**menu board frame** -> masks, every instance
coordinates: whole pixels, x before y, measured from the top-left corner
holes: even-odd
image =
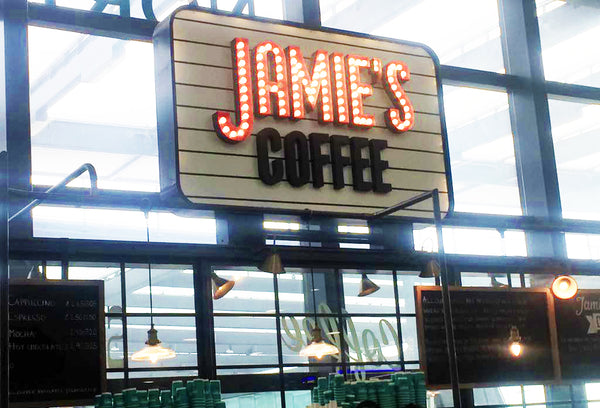
[[[550,332],[549,333],[551,348],[553,367],[553,380],[549,381],[543,381],[544,384],[561,384],[561,374],[560,361],[558,349],[557,332],[554,305],[554,297],[548,288],[503,288],[481,287],[467,287],[449,286],[450,292],[470,291],[475,292],[512,292],[545,293],[547,301],[547,312]],[[429,378],[427,374],[426,352],[423,322],[422,297],[423,291],[441,291],[441,286],[415,286],[415,308],[417,328],[417,335],[419,351],[419,361],[421,369],[425,374],[425,379]],[[539,384],[541,381],[534,381],[530,382],[524,381],[504,381],[502,382],[488,382],[460,383],[460,388],[491,387],[500,385],[509,385]],[[427,384],[428,389],[446,389],[451,388],[451,384],[437,384],[435,385]]]
[[[100,370],[100,392],[105,392],[107,389],[106,366],[106,357],[105,310],[104,281],[100,280],[41,280],[19,279],[9,279],[9,294],[11,288],[15,286],[35,286],[42,287],[52,286],[75,287],[92,286],[98,291],[98,327]],[[23,408],[27,407],[34,408],[44,408],[54,406],[68,406],[93,405],[94,399],[92,395],[90,399],[51,400],[24,402],[9,402],[9,407],[14,408]]]
[[[583,381],[591,382],[600,380],[600,374],[592,375],[588,372],[580,377],[564,377],[563,367],[568,365],[569,360],[567,355],[561,355],[560,350],[560,344],[557,345],[561,370],[561,379],[562,384],[569,384],[580,383]],[[555,319],[557,326],[557,339],[559,339],[559,329],[558,324],[559,320],[557,315],[557,311],[560,306],[556,305],[562,303],[577,302],[579,298],[591,295],[594,295],[600,297],[600,289],[578,289],[577,293],[570,299],[556,299],[554,309]],[[595,336],[600,335],[600,333],[596,333]],[[586,311],[584,308],[582,312]]]

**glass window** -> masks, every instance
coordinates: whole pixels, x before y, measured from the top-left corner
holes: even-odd
[[[453,407],[453,399],[452,390],[440,390],[431,392],[433,401],[433,406],[438,407]]]
[[[474,404],[477,406],[494,405],[523,405],[523,396],[521,386],[508,386],[506,387],[473,388]]]
[[[542,53],[545,75],[548,80],[594,86],[600,86],[600,53],[592,51],[600,35],[600,10],[595,1],[536,0],[537,11],[541,38]]]
[[[600,289],[600,277],[596,276],[584,275],[577,275],[573,277],[576,279],[579,289]]]
[[[585,391],[587,400],[595,402],[588,403],[589,408],[600,408],[600,383],[585,383]]]
[[[69,280],[100,280],[104,281],[104,287],[105,293],[104,297],[105,307],[105,311],[111,313],[122,313],[121,302],[121,270],[119,264],[111,264],[81,263],[73,263],[69,264],[68,273]]]
[[[311,337],[310,330],[313,326],[315,318],[303,316],[280,316],[283,364],[290,364],[307,363],[308,359],[298,354],[309,341]],[[339,329],[327,330],[323,334],[327,340],[334,334],[339,334]],[[301,367],[303,372],[308,370],[304,367]],[[337,324],[337,320],[334,319],[334,324]]]
[[[33,225],[33,233],[35,237],[114,240],[129,241],[146,241],[146,222],[143,212],[134,210],[123,210],[103,208],[78,208],[63,206],[41,205],[32,209]],[[151,242],[175,242],[191,244],[216,244],[216,223],[213,212],[199,211],[179,212],[150,212],[149,217],[150,238]]]
[[[255,9],[255,15],[261,17],[265,17],[273,19],[282,20],[284,19],[284,0],[275,1],[273,0],[253,0]]]
[[[499,231],[495,229],[473,228],[464,228],[448,227],[443,229],[444,248],[446,253],[479,255],[510,256],[527,256],[525,233],[519,230],[510,230],[504,231],[504,239]],[[427,252],[437,252],[437,235],[434,227],[427,224],[415,224],[413,232],[415,248],[417,250]]]
[[[227,408],[264,408],[281,407],[281,396],[280,392],[260,392],[256,393],[242,393],[222,394],[222,400],[226,402]]]
[[[163,360],[151,365],[153,367],[196,367],[198,364],[197,353],[196,334],[195,317],[179,317],[170,316],[166,317],[154,317],[154,324],[158,334],[162,346],[170,348],[176,352],[175,359]],[[133,368],[137,367],[148,368],[150,365],[147,361],[137,362],[131,360],[131,355],[145,347],[148,336],[147,332],[150,328],[150,317],[127,317],[127,324],[129,361],[129,367]],[[164,377],[169,375],[161,371],[155,375]]]
[[[68,265],[68,280],[100,280],[104,282],[104,310],[106,314],[105,323],[106,355],[106,367],[113,369],[122,369],[124,365],[123,320],[123,312],[121,304],[121,271],[120,264],[116,263],[97,263],[75,262]],[[54,279],[61,279],[62,272],[62,268],[59,264],[52,265],[46,264],[46,275],[50,280],[54,274]],[[43,272],[44,267],[44,263],[40,263],[40,268]]]
[[[30,26],[28,31],[29,45],[32,176],[33,185],[54,185],[85,162],[97,168],[99,189],[159,191],[158,158],[153,53],[152,43],[135,42]],[[72,182],[71,186],[89,186],[89,180],[81,177]]]
[[[318,361],[299,355],[299,353],[312,339],[312,335],[311,330],[314,326],[315,319],[314,316],[284,316],[280,317],[283,361],[284,364],[312,363],[326,363],[333,364],[342,362],[340,354],[324,357]],[[324,340],[342,350],[341,343],[342,336],[339,317],[319,315],[317,319]],[[299,367],[299,371],[309,371],[310,367]],[[342,335],[349,335],[345,331]]]
[[[134,371],[129,373],[129,378],[141,378],[145,379],[149,378],[166,377],[174,377],[178,378],[185,377],[191,377],[190,380],[198,377],[198,370],[182,370],[172,369],[174,370],[144,371]],[[145,387],[152,388],[163,388],[164,380],[155,381],[151,380],[144,380],[143,382]]]
[[[600,235],[584,234],[566,233],[565,236],[568,257],[575,259],[596,259],[600,260]]]
[[[406,361],[419,362],[418,342],[416,317],[402,317],[400,322],[402,330],[402,345],[404,356],[404,360]]]
[[[241,313],[264,313],[275,314],[275,300],[273,274],[260,271],[253,267],[246,268],[214,268],[213,274],[226,280],[235,281],[235,285],[227,295],[217,300],[213,300],[213,310],[215,314]],[[303,295],[298,296],[296,293],[295,301],[303,301]]]
[[[545,390],[543,385],[527,385],[523,387],[526,404],[538,404],[542,403],[542,404],[546,402],[546,397]],[[546,405],[535,405],[539,408],[542,408]]]
[[[428,45],[437,53],[442,64],[453,65],[502,72],[503,68],[497,0],[460,0],[456,1],[434,0],[405,1],[389,0],[380,0],[375,3],[365,0],[348,0],[343,2],[335,0],[321,0],[321,18],[324,26],[366,33],[374,35],[418,42]]]
[[[518,287],[520,284],[519,275],[511,275],[510,286],[509,284],[508,275],[505,273],[477,272],[461,272],[461,286],[472,287]],[[515,276],[517,280],[514,282]]]
[[[401,313],[406,314],[411,314],[415,313],[414,286],[424,285],[431,286],[435,285],[435,278],[421,278],[417,275],[421,272],[411,271],[397,271],[398,301]]]
[[[250,0],[254,5],[254,16],[264,17],[281,20],[283,19],[284,11],[283,0]],[[217,0],[217,6],[219,10],[232,11],[235,6],[238,2],[238,0]],[[247,4],[243,10],[243,14],[249,14],[249,8]]]
[[[557,275],[549,274],[524,274],[525,287],[538,288],[550,288],[552,283]]]
[[[348,358],[350,363],[373,362],[396,362],[401,360],[400,355],[400,340],[398,332],[397,318],[395,316],[385,317],[354,316],[345,318],[345,340],[348,346]]]
[[[270,0],[250,0],[254,2],[254,10],[256,16],[265,17],[273,19],[283,19],[283,2]],[[160,22],[171,14],[176,8],[190,4],[189,0],[152,0],[152,8],[155,16]],[[91,10],[98,2],[91,0],[56,0],[56,6],[84,10]],[[130,16],[138,18],[147,18],[142,8],[142,2],[135,1],[130,1]],[[227,11],[231,12],[239,0],[217,0],[217,6],[218,10]],[[101,11],[106,14],[120,14],[120,10],[119,6],[109,4]],[[199,7],[210,8],[211,4],[211,0],[194,0]],[[29,0],[29,2],[36,3],[44,3],[46,0]],[[248,14],[248,6],[244,6],[243,14]]]
[[[193,274],[191,266],[179,265],[152,265],[151,274],[152,278],[152,316],[150,307],[150,288],[147,264],[137,265],[128,263],[125,267],[126,298],[127,304],[125,317],[127,328],[127,336],[129,367],[135,368],[174,367],[172,371],[165,370],[130,373],[131,378],[182,376],[187,375],[197,376],[197,369],[185,371],[185,368],[198,366],[197,350],[195,309],[193,291]],[[143,348],[148,338],[148,331],[151,326],[151,316],[163,346],[174,350],[177,356],[173,359],[165,360],[149,366],[148,362],[136,362],[130,359],[132,355]],[[108,349],[110,353],[114,352],[118,357],[119,345],[118,333],[114,336],[115,345]],[[122,323],[113,316],[122,329]]]
[[[514,146],[509,114],[507,93],[462,87],[444,86],[444,101],[455,203],[455,211],[481,213],[507,214],[518,215],[522,214],[516,175]]]
[[[311,390],[300,390],[298,391],[286,391],[285,396],[286,408],[304,408],[310,406],[312,403],[311,394]]]
[[[396,314],[396,309],[392,271],[377,271],[342,270],[344,300],[345,312],[350,313],[380,313],[385,313]],[[366,296],[360,296],[362,277],[363,271],[369,280],[379,287],[378,291]]]
[[[193,275],[192,266],[180,266],[158,265],[152,264],[152,287],[153,313],[195,313]],[[150,291],[148,271],[148,264],[138,265],[127,264],[125,273],[127,293],[126,313],[150,313]]]
[[[48,279],[61,279],[62,275],[62,268],[60,263],[43,262],[38,260],[25,260],[9,259],[10,278],[17,279],[43,279],[44,277]]]
[[[310,281],[305,278],[310,276],[304,272],[305,270],[298,268],[290,268],[286,267],[286,273],[276,275],[278,284],[279,296],[279,307],[281,313],[305,313],[307,301],[304,293],[309,293],[310,288],[305,285],[310,285]]]
[[[311,330],[315,323],[315,312],[324,339],[341,349],[341,333],[337,302],[337,293],[336,274],[334,270],[324,269],[291,269],[302,276],[302,280],[287,280],[282,279],[285,275],[278,276],[279,280],[279,300],[281,312],[287,314],[280,317],[283,358],[284,364],[309,363],[316,363],[315,359],[309,359],[298,354],[303,347],[309,343],[312,338]],[[339,354],[321,359],[318,363],[335,363],[341,360]],[[299,371],[308,372],[310,367],[299,367]],[[298,297],[299,302],[292,301],[293,297]],[[299,313],[290,315],[286,313]],[[317,308],[312,307],[316,303]]]
[[[474,388],[474,401],[476,406],[487,406],[491,405],[508,406],[521,406],[533,408],[541,408],[545,407],[546,397],[545,389],[543,385],[529,385],[525,386],[511,386],[484,388]]]
[[[341,219],[343,220],[339,220],[338,231],[340,234],[359,235],[370,234],[370,229],[367,222],[363,220]]]
[[[46,271],[46,275],[47,279],[55,279],[57,280],[62,278],[62,265],[58,262],[47,262]]]
[[[271,317],[245,316],[235,317],[214,316],[214,323],[216,358],[216,366],[235,366],[269,364],[277,364],[278,360],[276,327],[275,318]],[[257,368],[255,374],[265,368]]]
[[[107,368],[116,369],[124,369],[124,354],[123,331],[122,317],[106,317],[105,333],[106,339],[106,364]]]
[[[263,227],[265,230],[280,231],[299,231],[301,227],[301,221],[296,217],[282,217],[267,215],[264,216],[265,220],[263,223]],[[276,239],[276,232],[272,234]]]
[[[600,139],[598,135],[600,128],[600,104],[581,103],[550,99],[549,104],[552,132],[563,214],[564,218],[600,220],[600,209],[594,204],[600,201]]]

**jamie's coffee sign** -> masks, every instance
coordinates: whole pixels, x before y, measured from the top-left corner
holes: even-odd
[[[437,59],[424,46],[333,31],[319,31],[287,25],[210,13],[198,9],[182,8],[159,25],[154,35],[158,105],[161,188],[200,205],[300,211],[306,209],[331,213],[371,213],[435,188],[440,189],[443,212],[450,211],[452,199]],[[431,216],[431,203],[423,202],[399,215]]]

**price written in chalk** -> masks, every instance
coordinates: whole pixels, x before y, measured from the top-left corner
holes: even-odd
[[[66,321],[96,321],[98,317],[94,314],[80,313],[66,313],[64,317],[65,322]]]
[[[97,301],[95,300],[82,299],[80,300],[68,300],[64,303],[66,307],[81,308],[86,308],[84,307],[95,308],[97,305]]]
[[[95,328],[71,328],[70,331],[70,336],[77,337],[94,337],[98,335],[98,330]]]

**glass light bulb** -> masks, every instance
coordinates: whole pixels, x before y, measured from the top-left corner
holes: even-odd
[[[339,353],[339,349],[335,346],[331,344],[327,343],[323,341],[317,342],[311,342],[299,352],[299,355],[307,357],[313,357],[319,359],[319,360],[326,355],[331,355]]]
[[[522,346],[519,342],[512,342],[509,347],[509,350],[511,354],[515,357],[519,357],[521,355],[523,347]]]
[[[573,277],[566,275],[556,277],[551,287],[552,292],[557,298],[562,299],[569,299],[575,296],[577,292],[578,288],[577,283]]]
[[[168,348],[163,347],[160,345],[156,345],[154,346],[147,346],[133,354],[131,358],[134,361],[148,361],[154,364],[162,360],[171,359],[176,357],[176,352]]]

